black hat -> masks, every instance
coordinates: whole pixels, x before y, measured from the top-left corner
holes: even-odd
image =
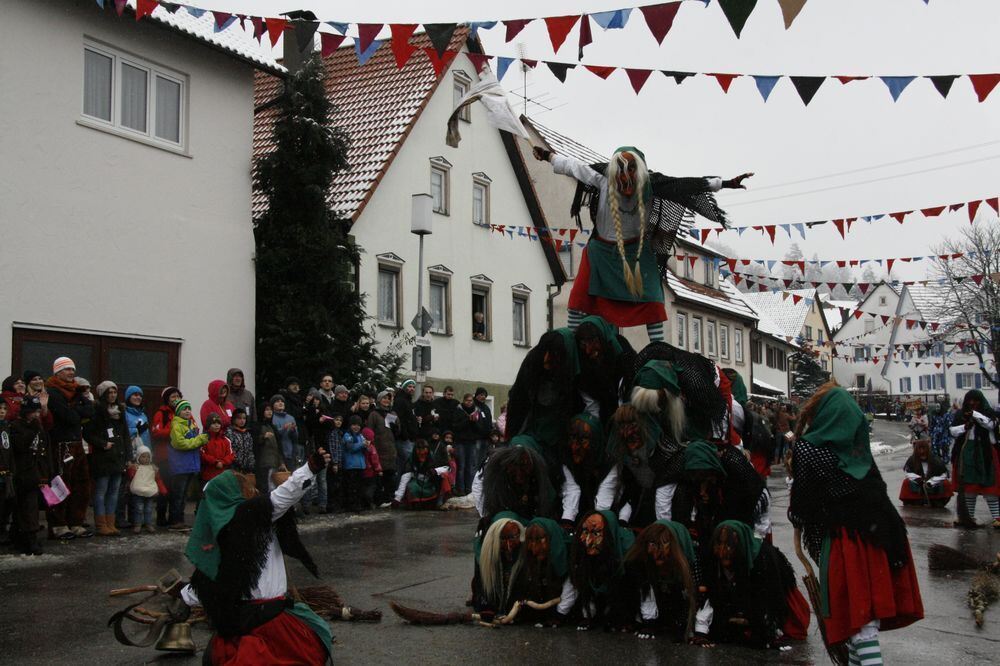
[[[288,376],[285,380],[283,385],[286,387],[292,384],[297,384],[301,385],[301,383],[297,377],[293,376]]]
[[[363,422],[361,416],[354,414],[356,415],[352,415],[349,421],[349,425],[362,425]]]
[[[233,418],[234,418],[239,415],[247,416],[247,410],[243,407],[237,407],[233,412]]]
[[[38,377],[44,377],[43,373],[33,370],[25,370],[22,376],[23,379],[26,384],[30,382],[33,378]]]
[[[488,392],[486,388],[481,386],[476,389],[476,390],[474,395],[477,396],[481,394],[484,395],[488,396]]]
[[[40,399],[36,396],[25,396],[21,402],[20,411],[22,417],[28,413],[41,410],[41,404]]]

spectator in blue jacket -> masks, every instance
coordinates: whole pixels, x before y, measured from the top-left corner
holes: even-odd
[[[296,469],[305,459],[299,443],[296,419],[286,412],[284,396],[276,394],[270,400],[273,412],[272,425],[278,436],[282,454],[289,469]]]
[[[349,429],[344,434],[341,441],[343,462],[342,470],[344,485],[345,509],[352,511],[360,511],[362,507],[362,499],[361,494],[363,477],[363,473],[366,467],[365,456],[365,441],[361,433],[362,421],[360,416],[352,415],[349,421]]]

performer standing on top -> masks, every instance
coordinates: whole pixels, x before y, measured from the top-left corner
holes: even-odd
[[[645,324],[651,341],[663,341],[663,323],[666,319],[661,276],[678,230],[691,223],[695,212],[724,226],[727,222],[726,215],[718,206],[712,193],[722,188],[746,189],[742,182],[753,174],[747,173],[725,181],[718,178],[675,178],[648,171],[643,152],[634,147],[626,146],[617,149],[608,164],[589,165],[577,159],[535,147],[533,153],[536,159],[551,162],[555,172],[575,178],[579,183],[571,211],[580,225],[579,211],[587,204],[596,230],[582,256],[579,272],[569,299],[569,324],[572,329],[588,314],[599,315],[619,328]]]

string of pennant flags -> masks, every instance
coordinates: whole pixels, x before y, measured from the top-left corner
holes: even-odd
[[[473,37],[480,30],[491,30],[502,24],[506,42],[510,42],[532,21],[540,20],[545,23],[554,51],[558,52],[571,31],[579,25],[578,60],[582,59],[583,49],[593,41],[591,20],[605,30],[625,28],[633,14],[642,15],[653,37],[661,44],[672,27],[679,8],[684,3],[698,2],[708,6],[711,0],[684,0],[595,13],[553,17],[445,23],[351,23],[329,20],[305,20],[259,16],[206,9],[187,4],[162,0],[134,0],[136,20],[141,20],[159,8],[171,13],[184,10],[198,19],[209,12],[214,19],[214,30],[219,33],[237,24],[246,31],[248,21],[259,43],[266,34],[273,48],[287,29],[293,29],[300,49],[312,43],[316,33],[320,35],[322,55],[326,56],[339,48],[354,26],[357,37],[352,36],[359,62],[362,66],[384,42],[390,41],[398,69],[404,68],[418,50],[423,51],[439,77],[460,52],[447,49],[458,26],[466,26]],[[656,71],[680,85],[689,77],[713,77],[727,95],[734,80],[751,77],[765,104],[782,78],[789,81],[806,107],[828,79],[836,79],[843,85],[876,78],[885,85],[894,103],[916,79],[928,79],[942,97],[947,98],[956,80],[967,78],[978,101],[984,102],[1000,81],[1000,73],[919,74],[895,75],[859,74],[805,75],[679,71],[519,58],[464,52],[478,72],[494,59],[499,80],[515,62],[532,70],[542,63],[561,82],[565,82],[568,72],[578,67],[606,81],[616,71],[623,71],[635,93],[639,93]],[[757,5],[757,0],[717,0],[738,38],[747,19]],[[782,9],[787,29],[805,4],[805,0],[777,0]],[[421,25],[434,46],[419,50],[410,43],[410,38]],[[120,17],[129,0],[94,0],[100,8],[112,5]],[[386,27],[391,31],[389,40],[377,38]],[[319,30],[321,25],[331,28],[333,33]]]
[[[842,281],[832,280],[809,280],[796,277],[780,277],[759,275],[752,273],[733,271],[722,268],[719,273],[724,277],[730,277],[737,286],[743,281],[749,283],[767,287],[774,290],[789,289],[803,289],[808,287],[817,288],[825,286],[832,290],[841,285],[846,289],[857,287],[862,295],[866,295],[869,290],[884,282],[893,286],[928,285],[944,286],[948,281],[945,277],[940,278],[908,281],[890,280],[872,282],[848,280]],[[953,276],[952,279],[959,284],[970,278],[978,287],[987,276],[982,274],[964,276]],[[781,285],[770,285],[766,282],[777,282]],[[789,262],[797,264],[802,262]]]

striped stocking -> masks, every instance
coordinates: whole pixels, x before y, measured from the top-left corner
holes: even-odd
[[[995,520],[1000,519],[1000,500],[997,496],[983,495],[984,499],[991,513],[991,517]]]
[[[586,315],[586,313],[576,310],[569,309],[568,312],[568,327],[573,330],[574,330],[578,327],[582,320]]]
[[[664,342],[664,322],[658,322],[656,323],[652,323],[646,324],[646,328],[650,343],[651,342]]]
[[[865,625],[861,630],[847,641],[849,661],[850,666],[882,666],[883,662],[878,635],[878,621],[874,620]]]
[[[978,496],[974,494],[965,494],[965,501],[967,512],[970,518],[974,520],[976,505],[976,501]]]

